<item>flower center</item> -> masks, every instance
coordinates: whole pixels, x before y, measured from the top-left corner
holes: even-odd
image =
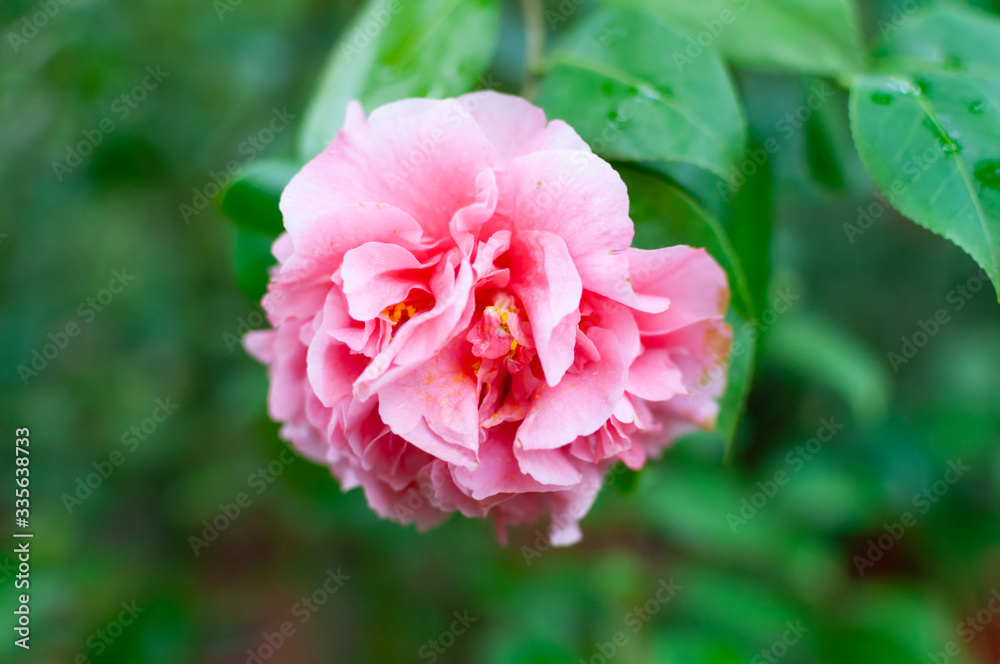
[[[387,316],[393,325],[396,325],[407,320],[416,314],[416,309],[412,306],[403,301],[385,308],[382,312],[383,315]]]
[[[494,295],[491,303],[484,308],[478,323],[471,328],[466,338],[472,345],[472,355],[484,359],[497,360],[505,357],[510,370],[515,370],[529,359],[525,354],[531,343],[528,322],[513,296],[501,292]]]
[[[420,290],[414,290],[405,300],[389,306],[382,310],[381,315],[388,319],[392,326],[396,327],[401,324],[406,322],[419,313],[432,308],[434,304],[434,298],[424,291]]]

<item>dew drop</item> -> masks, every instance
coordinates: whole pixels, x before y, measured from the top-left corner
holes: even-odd
[[[968,109],[972,114],[976,115],[980,115],[984,113],[985,108],[985,104],[981,101],[973,101],[968,104]]]
[[[640,99],[658,100],[662,98],[660,91],[648,85],[642,85],[637,91]],[[671,88],[665,86],[662,91],[665,96],[672,96],[673,92]]]
[[[920,95],[921,93],[920,89],[916,86],[910,80],[901,78],[893,78],[892,81],[898,92],[904,95]]]
[[[881,105],[888,105],[892,103],[893,99],[892,95],[885,93],[875,93],[871,95],[871,101],[876,104]]]

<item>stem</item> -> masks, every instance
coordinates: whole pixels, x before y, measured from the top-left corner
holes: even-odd
[[[526,52],[526,75],[522,92],[523,96],[529,99],[533,98],[537,88],[539,77],[543,69],[545,42],[545,37],[543,21],[543,0],[522,0],[525,24]]]

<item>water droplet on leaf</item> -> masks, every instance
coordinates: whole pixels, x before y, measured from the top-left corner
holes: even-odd
[[[885,93],[874,93],[871,97],[871,101],[876,104],[881,105],[886,105],[891,104],[893,99],[892,95]]]
[[[921,93],[919,88],[913,84],[910,80],[902,78],[893,78],[892,81],[898,92],[905,95],[920,95]]]

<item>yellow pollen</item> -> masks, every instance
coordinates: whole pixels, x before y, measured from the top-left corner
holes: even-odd
[[[409,305],[404,302],[401,302],[384,309],[382,313],[385,314],[394,325],[399,323],[405,313],[408,319],[416,314],[416,310],[413,306]]]

